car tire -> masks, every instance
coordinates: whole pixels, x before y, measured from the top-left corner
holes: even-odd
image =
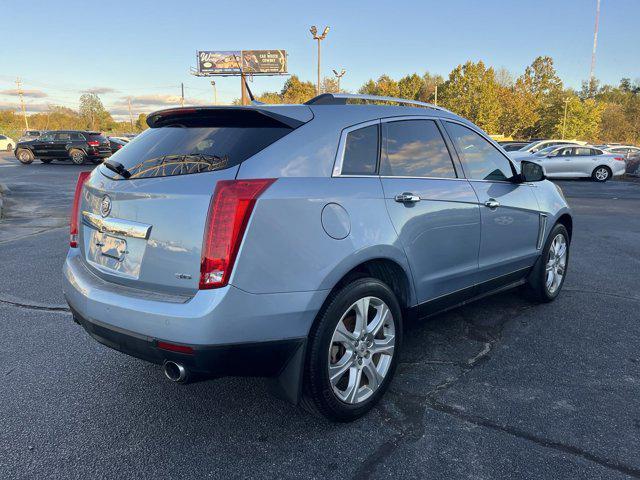
[[[34,155],[33,154],[30,150],[26,149],[18,149],[15,153],[16,158],[23,164],[30,164],[32,163],[34,159]]]
[[[611,170],[606,166],[597,166],[592,173],[592,179],[597,182],[601,182],[601,183],[605,182],[611,178],[612,174]]]
[[[69,152],[69,157],[74,164],[78,165],[82,165],[84,164],[87,157],[85,153],[81,150],[77,149],[71,149]]]
[[[547,303],[556,299],[560,292],[564,283],[569,263],[570,243],[570,238],[566,229],[562,224],[556,224],[550,232],[546,241],[541,255],[537,261],[527,280],[526,289],[527,293],[532,300],[543,303]]]
[[[393,377],[400,352],[402,337],[402,311],[395,294],[386,284],[375,278],[360,278],[332,293],[319,313],[308,339],[301,406],[310,413],[323,416],[332,421],[347,422],[355,420],[368,412],[381,398]]]
[[[9,152],[13,150],[13,146],[12,144],[8,144],[6,148],[6,151]]]

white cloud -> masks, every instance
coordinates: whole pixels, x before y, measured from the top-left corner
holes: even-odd
[[[48,94],[40,90],[31,89],[31,90],[27,89],[22,91],[22,93],[25,97],[38,98],[43,98],[48,96]],[[0,94],[10,96],[19,96],[19,89],[10,89],[8,90],[4,90],[0,91]]]
[[[41,103],[26,103],[25,105],[27,113],[45,112],[49,109],[49,105]],[[21,111],[21,106],[17,103],[0,101],[0,110],[6,110]]]
[[[104,94],[113,93],[117,92],[117,90],[109,87],[94,87],[83,90],[83,91],[87,93],[91,93],[99,95]]]

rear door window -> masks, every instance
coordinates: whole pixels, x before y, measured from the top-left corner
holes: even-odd
[[[71,137],[69,133],[59,133],[55,135],[55,141],[60,142],[66,142],[70,141]]]
[[[456,178],[456,172],[450,155],[444,140],[434,120],[404,120],[383,123],[384,152],[381,164],[381,175],[390,176],[415,177],[450,178]]]
[[[477,180],[506,181],[514,176],[514,172],[510,162],[498,149],[480,135],[471,129],[459,124],[450,122],[445,122],[446,129],[457,148],[467,178]]]
[[[577,147],[575,148],[574,149],[574,155],[579,156],[590,156],[591,154],[591,149],[589,148],[581,147]]]
[[[289,133],[292,129],[285,126],[240,126],[190,127],[181,125],[150,128],[137,136],[123,149],[118,152],[117,162],[123,165],[131,174],[130,179],[134,179],[191,174],[225,169],[239,164]],[[122,180],[121,176],[102,166],[101,171],[106,177]]]
[[[378,156],[379,128],[377,124],[350,131],[347,135],[346,138],[342,169],[341,173],[347,175],[368,175],[375,174],[376,170]]]

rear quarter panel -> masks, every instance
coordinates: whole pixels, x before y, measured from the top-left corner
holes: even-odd
[[[409,268],[406,257],[387,213],[380,178],[330,178],[280,178],[264,193],[257,203],[240,250],[231,283],[235,286],[251,293],[267,293],[324,290],[329,291],[346,273],[359,264],[372,259],[381,258],[393,260],[401,266],[410,280]],[[333,238],[327,234],[322,222],[322,210],[330,203],[342,205],[348,216],[348,235],[342,239]],[[415,297],[412,290],[409,295],[411,303]]]

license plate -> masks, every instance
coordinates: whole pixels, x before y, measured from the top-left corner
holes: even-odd
[[[103,233],[98,233],[95,238],[97,247],[100,247],[100,251],[101,255],[122,262],[127,252],[127,244],[126,240]]]

